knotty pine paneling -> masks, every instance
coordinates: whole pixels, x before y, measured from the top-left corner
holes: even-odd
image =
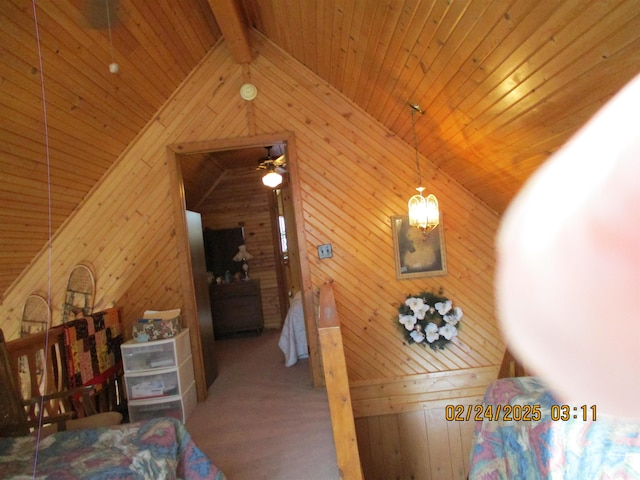
[[[351,397],[355,417],[362,417],[401,413],[428,409],[442,406],[462,398],[474,398],[473,403],[482,398],[487,384],[497,378],[498,366],[475,368],[391,378],[358,382],[351,382]]]
[[[529,175],[554,152],[611,96],[639,72],[640,15],[634,0],[606,2],[567,0],[551,3],[518,0],[510,2],[488,2],[481,0],[465,0],[456,2],[391,0],[378,2],[325,0],[320,8],[316,2],[283,3],[276,0],[247,0],[243,2],[250,24],[269,39],[402,138],[411,143],[411,123],[407,117],[407,102],[418,103],[426,112],[417,125],[421,152],[498,212],[502,212]]]
[[[413,194],[416,180],[414,149],[260,35],[252,35],[260,54],[248,70],[260,94],[250,105],[257,134],[292,130],[295,134],[297,170],[299,176],[303,224],[306,240],[301,255],[306,256],[312,288],[332,277],[344,340],[350,382],[368,381],[498,365],[504,347],[495,321],[492,286],[494,264],[493,241],[499,217],[443,172],[421,158],[427,189],[438,194],[443,214],[449,274],[444,276],[398,281],[395,275],[389,216],[405,213],[407,198]],[[178,279],[184,261],[175,243],[176,232],[171,206],[171,188],[166,159],[166,144],[248,135],[247,107],[237,93],[243,81],[243,69],[232,63],[223,44],[214,49],[154,117],[53,240],[52,306],[54,319],[58,319],[68,272],[74,264],[87,261],[94,265],[97,282],[96,306],[123,305],[123,320],[128,328],[145,308],[181,307],[184,290]],[[397,307],[407,294],[440,286],[466,312],[457,342],[442,353],[406,345],[397,327]],[[9,337],[16,334],[22,302],[32,291],[47,291],[47,258],[43,255],[25,272],[0,310]],[[253,253],[252,238],[270,238],[265,229],[269,223],[268,212],[256,196],[244,197],[233,210],[253,208],[264,216],[262,221],[247,223],[249,251]],[[274,284],[267,275],[268,263],[253,262],[250,271],[266,285]],[[334,258],[319,261],[316,246],[320,243],[333,243]],[[243,183],[233,187],[242,196]],[[268,254],[264,247],[257,245],[257,252]]]
[[[493,239],[499,218],[452,180],[422,159],[427,189],[437,194],[442,207],[449,272],[447,276],[399,281],[395,279],[389,216],[406,212],[406,199],[412,194],[417,179],[412,149],[392,135],[355,106],[344,102],[338,92],[313,80],[310,74],[277,50],[267,56],[264,45],[250,72],[263,95],[253,102],[258,126],[275,121],[284,128],[295,132],[302,181],[304,218],[309,244],[307,250],[312,266],[311,274],[315,283],[331,276],[334,281],[339,313],[343,321],[343,332],[351,381],[416,374],[431,371],[487,366],[499,363],[503,349],[493,312]],[[396,308],[408,293],[442,286],[449,297],[466,312],[458,340],[461,346],[437,352],[404,345],[396,324]],[[333,243],[334,257],[329,260],[318,261],[314,245],[327,242]],[[275,109],[264,97],[268,97],[286,108]],[[301,101],[291,103],[289,89]],[[288,71],[277,67],[273,63],[292,66]]]
[[[177,231],[172,206],[172,190],[178,187],[171,185],[167,159],[167,146],[180,140],[192,141],[219,136],[215,128],[225,129],[224,121],[215,122],[215,106],[207,92],[217,91],[225,98],[232,98],[237,89],[226,84],[241,85],[241,73],[222,48],[210,52],[203,68],[195,70],[126,150],[109,172],[55,234],[50,251],[45,249],[23,273],[4,300],[0,309],[2,321],[1,326],[9,338],[17,337],[24,298],[33,292],[41,292],[50,298],[53,322],[59,324],[68,274],[76,263],[90,263],[96,278],[95,310],[114,305],[121,307],[126,334],[130,336],[130,327],[145,309],[183,308],[185,288],[181,281],[181,272],[189,259],[180,252],[176,240]],[[196,332],[191,334],[199,398],[206,396],[202,374],[200,350]],[[183,315],[193,324],[194,312],[183,311]]]
[[[389,478],[431,480],[463,480],[467,478],[473,435],[474,421],[448,422],[445,417],[445,406],[418,411],[391,415],[363,417],[355,420],[359,451],[365,480],[385,480]]]
[[[371,5],[367,0],[286,3],[279,0],[243,0],[240,5],[251,26],[318,76],[313,81],[331,85],[409,144],[412,140],[407,102],[418,103],[426,112],[417,123],[420,152],[500,214],[533,171],[565,142],[605,102],[640,70],[640,14],[635,0],[600,1],[568,0],[554,2],[462,0],[457,2],[386,0]],[[4,292],[48,238],[45,218],[36,216],[51,207],[54,232],[221,36],[207,0],[120,0],[112,5],[112,30],[108,32],[103,2],[62,0],[29,6],[24,0],[7,0],[0,3],[1,90],[0,109],[1,190],[34,197],[33,203],[7,200],[11,208],[0,212],[2,238],[28,238],[23,244],[2,244],[10,253],[0,258],[0,292]],[[253,106],[224,101],[207,105],[211,114],[225,116],[225,125],[214,124],[215,131],[230,136],[263,129],[249,112]],[[210,118],[202,110],[181,122],[188,132],[202,132]],[[45,140],[48,144],[51,163],[52,203],[48,204],[34,192],[45,190],[47,175]],[[110,74],[107,67],[113,59],[121,65],[119,75]],[[47,101],[47,126],[44,130],[43,92]],[[245,81],[251,79],[249,65],[242,72]],[[28,165],[27,171],[12,166]]]
[[[48,241],[50,233],[58,229],[153,116],[221,36],[206,0],[187,0],[183,6],[176,2],[134,1],[125,0],[111,3],[111,31],[107,30],[105,3],[68,0],[32,3],[21,0],[0,1],[0,76],[3,82],[0,97],[0,192],[0,222],[2,226],[0,240],[0,293],[12,296],[6,291]],[[93,25],[87,16],[94,9],[100,10],[101,25]],[[120,63],[119,75],[109,73],[108,66],[113,61]],[[18,244],[3,241],[11,237],[25,240]],[[46,199],[49,179],[51,202]]]

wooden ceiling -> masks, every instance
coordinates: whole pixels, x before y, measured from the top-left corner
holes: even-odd
[[[426,113],[416,118],[419,149],[433,164],[422,168],[426,178],[438,168],[450,175],[500,214],[528,176],[640,69],[640,11],[636,0],[585,1],[483,0],[110,0],[0,1],[0,294],[4,292],[167,99],[211,48],[224,39],[237,62],[248,63],[256,54],[247,29],[258,31],[403,139],[413,145],[409,103],[418,104]],[[111,74],[108,67],[113,61],[121,65],[118,75]]]

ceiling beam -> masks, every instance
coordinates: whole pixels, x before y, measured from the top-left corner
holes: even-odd
[[[215,17],[217,23],[230,50],[235,62],[241,64],[251,63],[253,59],[249,40],[248,27],[245,17],[236,0],[207,0]]]

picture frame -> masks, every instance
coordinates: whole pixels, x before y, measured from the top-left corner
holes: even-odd
[[[395,215],[390,218],[391,222],[396,274],[396,278],[400,280],[423,277],[447,275],[447,268],[443,225],[441,217],[439,225],[425,234],[418,228],[410,226],[408,216],[404,215]]]

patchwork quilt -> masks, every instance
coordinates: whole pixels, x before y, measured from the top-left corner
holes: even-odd
[[[123,341],[123,334],[118,308],[111,308],[64,324],[65,340],[65,347],[67,351],[67,366],[69,378],[69,387],[75,387],[95,384],[99,385],[120,370],[122,362],[120,346]]]

